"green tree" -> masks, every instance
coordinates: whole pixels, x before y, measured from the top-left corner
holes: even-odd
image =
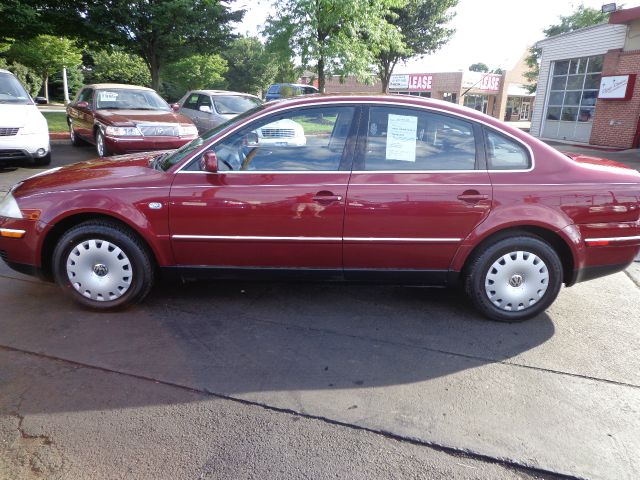
[[[608,14],[600,12],[601,10],[580,5],[571,15],[559,17],[560,22],[552,25],[543,30],[545,38],[577,30],[582,28],[608,22]],[[539,74],[539,65],[541,53],[540,49],[533,47],[529,51],[529,55],[525,60],[530,70],[523,75],[530,82],[526,87],[530,93],[534,93],[537,88],[537,82]]]
[[[231,23],[241,21],[245,10],[231,11],[228,3],[220,0],[102,0],[97,2],[86,2],[85,7],[78,10],[78,15],[83,18],[88,33],[94,40],[104,44],[119,45],[130,53],[138,54],[144,59],[151,75],[151,86],[156,90],[160,86],[162,69],[180,59],[191,55],[212,53],[226,45],[232,37]]]
[[[84,84],[84,75],[82,70],[79,66],[67,67],[67,85],[70,99],[74,98]],[[53,100],[64,101],[64,88],[62,72],[60,71],[52,74],[49,80],[50,89],[49,90],[50,96]]]
[[[470,71],[477,72],[483,72],[487,73],[489,72],[489,68],[485,63],[479,62],[480,63],[475,63],[469,66],[468,70]]]
[[[273,82],[278,71],[278,66],[275,61],[275,56],[268,53],[258,38],[254,37],[243,37],[234,40],[228,49],[224,51],[223,55],[227,62],[229,67],[225,76],[228,86],[233,90],[255,94],[261,93]]]
[[[40,35],[31,39],[19,41],[15,42],[7,52],[7,56],[12,60],[23,64],[30,68],[38,74],[42,80],[44,87],[44,96],[49,100],[48,85],[48,79],[51,74],[62,70],[63,66],[70,67],[74,67],[79,66],[82,62],[82,55],[80,50],[74,41],[49,35]]]
[[[398,30],[387,22],[392,7],[400,8],[407,0],[285,0],[278,4],[275,16],[269,17],[265,31],[273,45],[288,45],[294,55],[301,59],[302,67],[316,70],[320,91],[324,93],[326,77],[333,74],[352,75],[362,79],[370,79],[371,65],[375,62],[371,45],[382,44],[382,39],[391,44],[391,38],[400,36]]]
[[[103,50],[91,54],[93,65],[88,75],[88,80],[94,83],[104,83],[109,82],[148,86],[151,84],[151,77],[148,69],[143,59],[138,55],[131,54],[117,50],[110,52]]]
[[[36,97],[40,91],[42,85],[42,81],[38,74],[26,66],[19,63],[7,63],[4,58],[0,58],[0,68],[3,68],[12,72],[32,97]]]
[[[171,101],[176,100],[189,90],[200,89],[213,89],[225,87],[225,80],[224,75],[227,70],[227,62],[220,55],[208,55],[197,54],[183,58],[169,65],[166,69],[168,79],[165,83],[163,92]]]
[[[406,4],[400,8],[392,8],[391,15],[387,15],[387,22],[396,27],[401,34],[400,39],[395,35],[381,37],[380,42],[374,49],[378,75],[382,83],[382,91],[387,92],[390,78],[393,70],[399,61],[405,61],[412,57],[430,54],[443,46],[450,38],[455,31],[447,26],[455,14],[451,11],[457,4],[459,0],[407,0]]]
[[[43,34],[54,34],[66,36],[78,31],[80,17],[76,15],[77,7],[80,2],[72,0],[1,0],[0,5],[0,41],[11,39],[27,39]]]

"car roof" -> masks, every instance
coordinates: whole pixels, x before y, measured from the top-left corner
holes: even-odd
[[[232,91],[222,90],[199,89],[201,90],[190,90],[189,95],[195,93],[209,95],[227,95],[246,96],[254,98],[260,98],[256,96],[248,93]]]
[[[318,88],[313,85],[296,83],[277,83],[275,84],[270,85],[273,86],[277,86],[275,85],[284,86],[304,87],[310,87],[316,89]]]
[[[495,118],[474,109],[442,100],[403,94],[355,94],[349,95],[343,93],[339,94],[316,94],[297,96],[265,102],[266,109],[262,112],[272,112],[293,107],[299,107],[338,103],[370,104],[374,103],[385,104],[392,106],[395,104],[399,107],[429,107],[447,113],[460,115],[486,124],[520,138],[524,135],[522,130],[508,125]]]
[[[0,73],[7,73],[13,75],[13,73],[9,71],[4,69],[0,69]]]
[[[125,89],[146,90],[150,91],[154,91],[153,89],[146,87],[126,84],[110,83],[100,83],[96,84],[92,84],[84,85],[83,88],[106,89],[110,88]]]

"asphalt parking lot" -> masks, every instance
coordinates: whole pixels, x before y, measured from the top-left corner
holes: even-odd
[[[192,478],[549,478],[560,477],[640,479],[640,277],[636,263],[629,271],[564,289],[555,304],[541,317],[519,324],[501,324],[482,320],[458,291],[417,288],[300,284],[209,282],[158,285],[143,304],[123,312],[100,314],[81,309],[61,295],[55,286],[0,268],[0,478]],[[92,147],[77,149],[55,142],[52,166],[93,157]],[[35,170],[18,169],[0,171],[1,189]]]

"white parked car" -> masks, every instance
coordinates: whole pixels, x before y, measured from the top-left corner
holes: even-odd
[[[37,108],[35,102],[12,73],[6,70],[0,69],[0,164],[7,162],[23,162],[38,165],[47,165],[51,162],[50,143],[47,120]]]
[[[256,129],[259,144],[264,145],[289,146],[305,146],[307,142],[304,130],[301,124],[295,121],[288,119],[281,119]]]

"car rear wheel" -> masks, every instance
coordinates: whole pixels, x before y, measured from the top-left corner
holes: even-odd
[[[547,309],[557,297],[562,283],[562,264],[556,252],[548,243],[532,235],[520,234],[494,242],[480,251],[472,258],[465,281],[466,292],[480,312],[493,320],[509,322],[521,321],[535,316]]]
[[[105,157],[111,155],[105,143],[104,135],[101,130],[97,129],[95,138],[96,142],[96,148],[97,154],[101,157]]]
[[[89,221],[72,228],[62,236],[53,253],[53,265],[55,282],[76,301],[88,307],[100,310],[121,308],[140,301],[147,295],[152,286],[154,278],[153,264],[147,249],[132,232],[114,222],[104,221]]]

